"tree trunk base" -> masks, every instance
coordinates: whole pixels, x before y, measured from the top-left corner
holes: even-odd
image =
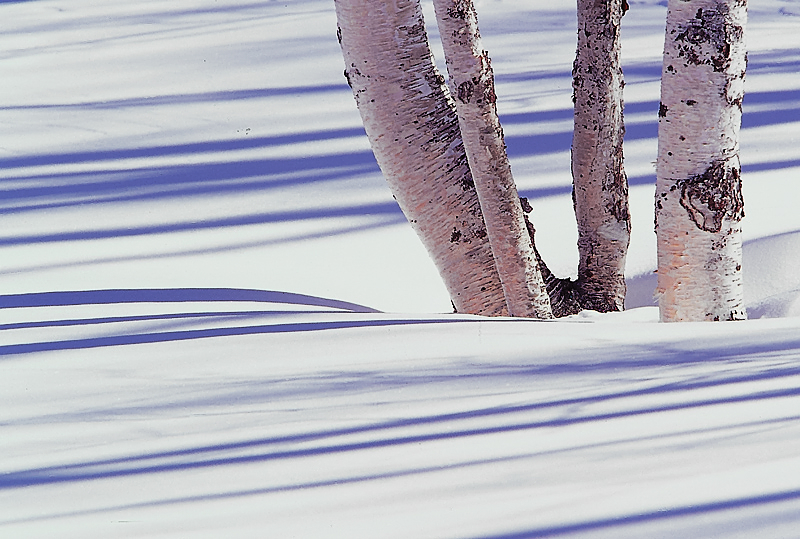
[[[547,292],[549,297],[553,316],[559,318],[577,314],[585,310],[593,310],[599,312],[615,312],[623,310],[624,306],[609,298],[590,291],[581,277],[576,280],[565,278],[558,278],[551,272],[539,253],[534,239],[535,233],[534,227],[527,215],[532,209],[526,198],[521,198],[522,207],[525,214],[525,222],[544,283]]]

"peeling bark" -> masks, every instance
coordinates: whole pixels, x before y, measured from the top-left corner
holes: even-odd
[[[658,296],[662,321],[731,320],[746,318],[743,299],[741,268],[741,220],[744,216],[738,142],[746,61],[744,38],[746,3],[740,0],[669,0],[662,77],[662,92],[659,116],[659,148],[655,205],[658,254]]]
[[[346,64],[345,75],[352,90],[376,159],[398,203],[428,251],[445,283],[457,312],[488,315],[505,315],[507,311],[503,291],[493,258],[475,187],[462,142],[453,101],[441,75],[434,66],[418,0],[335,0],[339,30],[338,34]]]
[[[513,316],[548,318],[552,316],[549,296],[546,291],[530,236],[526,233],[526,224],[506,153],[502,129],[497,115],[493,73],[488,53],[482,49],[476,14],[472,0],[433,0],[441,35],[453,94],[456,95],[456,110],[468,160],[477,191],[496,265],[502,284],[509,313]]]

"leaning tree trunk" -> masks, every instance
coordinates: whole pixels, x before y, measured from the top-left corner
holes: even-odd
[[[335,0],[339,37],[346,65],[345,75],[352,89],[375,156],[398,203],[428,251],[440,273],[457,311],[467,313],[490,315],[507,315],[505,300],[461,139],[453,102],[442,77],[433,64],[419,0]]]
[[[493,73],[488,55],[482,48],[473,0],[433,0],[446,59],[452,92],[455,96],[458,119],[472,175],[474,179],[495,261],[501,280],[510,316],[552,318],[550,302],[539,268],[531,237],[527,233],[525,219],[506,153],[502,129],[497,115]]]
[[[626,291],[624,274],[626,257],[630,237],[630,218],[628,208],[628,185],[623,166],[623,137],[624,133],[622,92],[624,84],[620,60],[620,21],[628,5],[622,0],[578,0],[578,45],[573,70],[574,127],[572,150],[573,201],[577,221],[579,258],[578,279],[574,286],[576,298],[582,308],[605,312],[623,310]]]
[[[661,101],[659,113],[659,144],[655,206],[658,255],[658,293],[661,321],[733,320],[745,318],[741,275],[742,254],[740,222],[744,214],[741,187],[738,135],[740,125],[746,60],[744,29],[746,21],[746,4],[744,0],[669,0],[662,77]]]

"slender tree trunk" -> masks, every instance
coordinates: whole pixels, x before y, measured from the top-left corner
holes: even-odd
[[[626,0],[578,0],[578,44],[573,70],[574,125],[572,151],[573,201],[579,233],[578,245],[579,255],[578,279],[557,278],[536,252],[554,316],[561,317],[589,309],[603,312],[623,310],[626,290],[624,275],[625,263],[630,235],[630,218],[628,208],[628,187],[623,165],[622,145],[624,132],[622,91],[624,84],[620,62],[620,21],[628,7]],[[533,226],[528,222],[530,236],[534,235]]]
[[[456,99],[456,110],[470,168],[474,179],[495,261],[501,280],[509,313],[513,316],[544,318],[552,317],[550,302],[538,265],[531,238],[526,231],[525,219],[506,153],[502,129],[497,115],[493,73],[488,53],[482,49],[476,14],[472,0],[433,0],[445,53],[452,92]]]
[[[425,246],[442,276],[457,312],[490,315],[507,314],[503,291],[493,259],[475,188],[462,143],[453,102],[442,77],[433,64],[419,0],[335,0],[340,40],[346,65],[345,74],[352,89],[374,154],[398,203]]]
[[[622,91],[624,84],[620,60],[620,20],[628,6],[623,0],[578,0],[578,45],[573,71],[574,128],[572,150],[573,200],[578,230],[579,265],[576,292],[582,307],[603,312],[623,310],[626,288],[624,275],[626,256],[630,238],[630,218],[628,208],[628,185],[623,166],[623,138],[624,132]]]
[[[740,222],[743,216],[738,138],[746,63],[744,36],[746,5],[744,0],[669,0],[662,76],[656,194],[656,224],[658,255],[658,297],[662,321],[736,320],[746,318],[743,300],[741,265],[742,261]]]

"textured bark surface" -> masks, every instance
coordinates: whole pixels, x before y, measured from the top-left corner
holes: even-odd
[[[573,200],[577,220],[579,257],[578,280],[568,288],[583,308],[604,312],[623,310],[626,290],[624,275],[625,263],[630,237],[630,218],[628,208],[628,186],[623,164],[623,141],[624,131],[622,94],[624,83],[620,60],[620,20],[627,6],[622,0],[578,0],[578,45],[573,70],[574,130],[572,148]]]
[[[376,159],[398,203],[433,259],[443,279],[457,312],[488,315],[507,315],[504,296],[493,258],[477,195],[461,139],[453,102],[441,75],[434,66],[418,0],[336,0],[339,37],[346,65],[345,74],[353,92]]]
[[[497,115],[493,73],[488,53],[482,49],[476,14],[472,0],[433,0],[446,59],[452,92],[456,99],[456,110],[470,168],[474,179],[495,261],[502,284],[509,312],[513,316],[548,318],[552,317],[549,297],[545,288],[531,239],[526,230],[525,217],[522,210],[506,152],[502,129]]]
[[[744,32],[746,20],[746,3],[742,0],[669,0],[659,115],[659,146],[656,193],[656,226],[658,250],[658,295],[662,321],[733,320],[746,318],[743,300],[741,265],[742,258],[740,222],[744,214],[741,184],[738,140],[746,63]]]

